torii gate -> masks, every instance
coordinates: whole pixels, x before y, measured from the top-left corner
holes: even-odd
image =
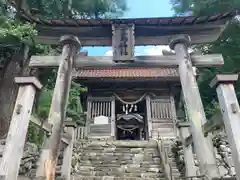
[[[185,35],[177,35],[172,37],[169,45],[171,49],[174,49],[176,54],[167,56],[133,56],[134,43],[133,27],[126,25],[124,30],[129,40],[123,43],[128,47],[126,52],[122,54],[121,37],[121,31],[113,32],[113,44],[115,48],[113,57],[84,57],[80,54],[75,53],[75,55],[69,53],[68,69],[62,65],[66,62],[66,50],[63,49],[62,56],[44,57],[33,56],[31,60],[30,66],[36,67],[43,66],[59,66],[58,76],[56,82],[49,118],[52,122],[53,126],[53,130],[48,143],[52,146],[46,146],[41,155],[40,166],[37,172],[38,177],[44,176],[44,162],[50,160],[55,161],[57,156],[57,152],[62,119],[57,114],[62,114],[64,117],[64,109],[60,108],[64,105],[59,102],[66,102],[66,98],[70,87],[69,81],[71,78],[71,72],[74,65],[75,68],[79,67],[120,66],[134,66],[138,67],[145,66],[157,66],[164,67],[162,66],[178,67],[184,96],[187,107],[189,117],[192,121],[193,140],[194,140],[198,158],[200,161],[200,168],[202,173],[206,173],[210,177],[218,177],[219,173],[217,168],[212,146],[209,139],[205,138],[202,132],[202,125],[206,120],[196,81],[192,67],[192,63],[197,67],[203,67],[218,66],[223,64],[223,59],[220,54],[210,55],[190,55],[187,50],[191,42],[190,37]],[[72,44],[77,44],[77,37],[71,37]],[[116,26],[113,30],[117,30],[118,27],[122,28],[125,26]],[[71,47],[76,49],[77,45]],[[70,44],[70,38],[67,42]],[[61,58],[60,62],[56,61]],[[75,56],[74,63],[72,61]],[[98,63],[94,64],[93,65],[94,61]],[[63,93],[59,92],[65,90]]]
[[[120,66],[134,66],[138,67],[145,66],[159,66],[178,67],[180,78],[188,116],[191,122],[192,137],[195,144],[197,157],[200,162],[200,170],[202,174],[206,174],[208,178],[219,177],[219,173],[217,167],[212,145],[209,137],[205,138],[202,130],[202,126],[206,120],[196,80],[194,75],[192,66],[201,67],[208,67],[222,65],[224,60],[220,54],[200,56],[188,53],[188,48],[190,44],[196,44],[215,41],[219,36],[225,27],[227,21],[234,15],[230,13],[222,15],[204,18],[205,17],[189,17],[162,19],[164,18],[152,19],[102,20],[84,20],[83,27],[78,28],[79,22],[69,20],[70,24],[77,24],[77,28],[73,28],[46,26],[52,23],[46,20],[39,23],[32,15],[25,12],[24,16],[29,20],[38,23],[37,27],[39,34],[36,41],[46,44],[56,44],[57,40],[61,36],[60,43],[63,46],[62,55],[52,57],[46,56],[41,58],[33,56],[30,65],[32,67],[41,67],[45,66],[58,67],[58,73],[49,116],[49,120],[52,125],[52,132],[42,152],[39,165],[36,176],[41,177],[49,176],[47,177],[53,180],[55,173],[55,168],[60,139],[60,136],[66,112],[66,108],[72,75],[73,68],[81,67]],[[167,56],[133,56],[134,48],[135,45],[166,45],[167,43],[171,49],[175,50],[175,54]],[[77,53],[81,46],[80,41],[84,46],[95,45],[114,45],[114,53],[113,58],[99,57],[82,57],[81,53]],[[11,146],[11,128],[10,130],[6,146]],[[50,170],[50,174],[45,174],[44,165],[49,165]],[[6,164],[0,163],[0,172],[4,175],[5,171],[1,172],[1,168]],[[94,27],[90,24],[87,27],[86,23],[96,23]],[[62,22],[59,24],[54,21],[54,26],[60,26]],[[97,64],[92,64],[91,60],[95,61]],[[11,167],[4,167],[8,170]],[[166,26],[160,26],[165,23]],[[76,36],[80,33],[80,37]],[[8,162],[7,166],[11,166]],[[108,33],[113,31],[113,34]]]

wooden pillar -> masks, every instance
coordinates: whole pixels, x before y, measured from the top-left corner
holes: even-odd
[[[149,95],[147,95],[146,98],[146,108],[147,114],[146,112],[147,116],[147,122],[148,132],[147,137],[148,135],[147,140],[148,140],[152,138],[152,125],[151,110],[151,100]]]
[[[177,60],[179,63],[178,71],[179,71],[182,89],[183,94],[187,111],[188,118],[191,122],[191,127],[193,139],[197,157],[200,163],[200,172],[205,175],[209,178],[215,177],[219,177],[219,172],[216,163],[215,155],[213,150],[213,146],[210,139],[205,138],[202,130],[202,126],[206,121],[206,119],[201,99],[198,87],[195,76],[193,71],[192,64],[190,56],[188,52],[188,46],[190,43],[190,39],[188,36],[180,35],[172,38],[170,42],[170,48],[175,50]]]
[[[0,165],[0,175],[5,176],[5,180],[17,180],[20,164],[23,153],[26,137],[27,132],[33,106],[35,95],[37,89],[41,89],[42,85],[35,77],[15,77],[15,81],[19,86],[18,94],[15,105],[7,138],[6,143]]]
[[[212,87],[216,86],[216,89],[220,106],[226,131],[228,136],[228,140],[232,151],[232,157],[234,164],[235,170],[238,178],[236,179],[240,179],[240,112],[239,105],[234,88],[233,83],[237,81],[238,77],[238,73],[233,75],[218,75],[214,78],[210,84],[211,88]]]
[[[190,123],[188,122],[178,122],[177,124],[182,142],[184,155],[184,160],[186,172],[185,170],[185,176],[196,176],[196,170],[194,162],[194,157],[191,145],[187,146],[186,147],[185,139],[191,134],[189,133]]]
[[[87,98],[87,112],[86,119],[86,123],[85,127],[86,125],[87,136],[89,136],[90,132],[90,126],[92,122],[93,124],[92,120],[93,121],[91,116],[92,116],[91,112],[92,114],[93,103],[92,96],[89,95]]]
[[[63,162],[61,169],[61,173],[62,177],[64,177],[65,180],[70,180],[71,178],[71,167],[72,157],[73,147],[75,140],[75,136],[76,122],[74,122],[70,119],[64,122],[64,124],[66,129],[66,133],[67,133],[71,136],[71,140],[67,147],[66,147],[64,151]]]
[[[170,95],[171,109],[171,115],[173,123],[175,136],[178,136],[179,133],[177,127],[176,129],[177,117],[176,108],[175,104],[174,93],[174,88],[172,87],[170,87]]]
[[[113,95],[111,102],[111,123],[110,121],[111,125],[111,135],[113,139],[116,139],[116,122],[115,107],[115,98]]]
[[[63,47],[62,53],[59,66],[56,83],[55,86],[50,110],[48,119],[52,125],[52,132],[43,149],[40,158],[39,164],[37,170],[36,177],[46,177],[50,179],[54,179],[55,175],[56,162],[59,149],[62,128],[63,126],[63,122],[65,119],[69,93],[71,82],[71,80],[73,61],[78,51],[80,51],[80,43],[77,37],[73,36],[64,36],[60,38],[60,43]],[[51,171],[49,173],[46,171]]]

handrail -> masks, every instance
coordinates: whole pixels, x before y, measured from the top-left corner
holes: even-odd
[[[166,151],[165,152],[164,144],[163,140],[159,139],[158,141],[157,139],[157,145],[161,160],[162,163],[165,176],[167,179],[168,180],[174,180],[174,178],[172,174],[172,168],[170,164],[168,159],[168,155]]]

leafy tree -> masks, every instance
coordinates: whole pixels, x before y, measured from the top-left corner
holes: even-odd
[[[221,36],[216,42],[195,47],[196,48],[202,50],[203,53],[207,54],[216,53],[220,53],[223,55],[225,62],[224,66],[220,68],[211,68],[199,69],[200,75],[198,79],[199,88],[207,116],[208,118],[214,114],[217,100],[216,95],[215,89],[211,89],[209,86],[209,83],[214,76],[218,73],[238,73],[240,70],[240,64],[239,60],[240,56],[240,25],[239,21],[235,17],[230,23]],[[232,11],[233,9],[240,8],[240,0],[179,0],[170,0],[177,15],[184,15],[188,14],[197,16],[200,15],[213,15],[213,13],[223,13],[228,11]],[[238,98],[240,98],[240,84],[238,83],[236,87],[237,91],[236,90]]]
[[[73,1],[65,0],[57,0],[53,1],[45,0],[26,0],[25,7],[29,8],[30,9],[37,9],[37,13],[39,13],[45,17],[50,18],[61,18],[70,17],[68,16],[75,18],[99,18],[114,17],[121,16],[126,9],[127,9],[125,0],[71,0]]]

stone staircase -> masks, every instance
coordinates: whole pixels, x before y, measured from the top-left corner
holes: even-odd
[[[121,141],[99,140],[84,140],[76,142],[73,152],[72,171],[72,178],[70,179],[77,180],[163,180],[167,179],[165,176],[163,167],[161,163],[159,152],[156,141]],[[19,179],[27,179],[35,177],[36,165],[36,159],[25,162],[25,161],[32,156],[24,155],[24,160],[22,160],[19,175]],[[177,168],[175,159],[169,147],[168,155],[168,159],[170,164],[172,168],[172,175],[175,177],[179,177],[180,174]],[[58,179],[62,161],[61,152],[58,162],[56,177]],[[1,149],[3,149],[4,143],[2,143]],[[170,147],[170,144],[166,143],[166,146]],[[29,152],[29,150],[23,153]]]
[[[156,141],[121,141],[99,140],[87,141],[81,141],[77,142],[73,153],[72,174],[74,180],[161,180],[165,179],[164,172],[161,164],[161,160],[159,154]]]

